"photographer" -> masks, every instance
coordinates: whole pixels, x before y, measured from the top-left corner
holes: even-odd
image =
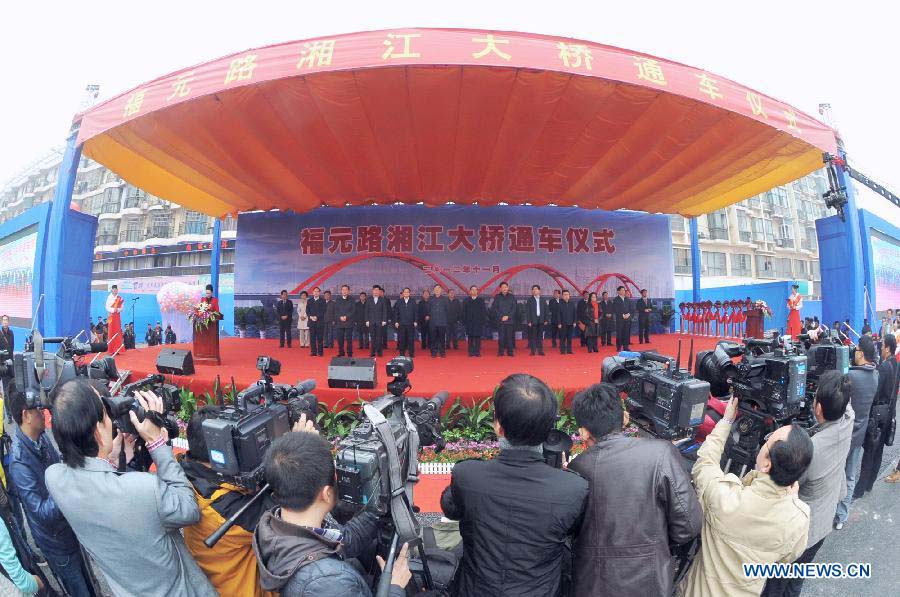
[[[502,449],[496,460],[467,460],[457,463],[453,469],[451,483],[441,496],[441,506],[446,518],[459,521],[464,547],[464,553],[458,579],[460,596],[527,596],[554,597],[562,594],[564,562],[569,558],[568,540],[578,528],[588,493],[588,482],[575,473],[550,467],[544,461],[542,445],[554,424],[558,408],[557,398],[544,382],[528,374],[513,374],[503,380],[495,393],[495,412],[494,429]]]
[[[850,378],[834,369],[821,374],[814,402],[814,413],[816,420],[816,432],[812,439],[814,450],[810,465],[799,481],[799,498],[810,507],[810,524],[806,551],[794,562],[801,563],[811,562],[831,531],[835,510],[845,491],[844,468],[853,430],[854,413],[850,405]],[[768,597],[799,596],[802,588],[803,579],[772,579],[767,580],[762,596]]]
[[[679,589],[680,595],[759,595],[764,585],[763,578],[749,578],[744,575],[742,563],[789,563],[796,559],[806,550],[811,508],[799,499],[797,482],[806,470],[812,458],[813,446],[808,433],[797,425],[785,425],[770,433],[756,458],[756,469],[740,480],[735,474],[724,474],[720,465],[723,451],[738,411],[738,400],[732,397],[723,416],[698,450],[692,476],[704,513],[701,548]]]
[[[200,515],[193,490],[167,444],[167,432],[156,425],[149,416],[140,421],[133,411],[128,413],[132,424],[144,441],[158,473],[131,472],[120,475],[111,460],[124,448],[127,456],[130,446],[121,433],[113,440],[113,425],[103,401],[88,382],[79,379],[67,382],[59,390],[53,408],[53,434],[64,461],[47,468],[46,481],[50,494],[83,546],[98,564],[115,595],[213,596],[217,594],[186,548],[179,529],[197,523]],[[162,400],[151,392],[137,392],[136,399],[146,412],[162,413]]]
[[[371,592],[362,575],[344,559],[357,557],[373,542],[378,531],[378,518],[365,509],[341,528],[322,528],[325,517],[336,506],[335,469],[330,443],[314,432],[291,432],[283,435],[273,442],[265,457],[265,475],[274,499],[281,506],[262,515],[254,535],[253,546],[257,557],[262,587],[288,597],[307,595],[319,597],[370,596]],[[411,578],[407,562],[407,549],[405,545],[398,555],[393,571],[390,595],[396,597],[405,595],[404,588]]]
[[[854,365],[849,370],[851,403],[855,416],[853,432],[850,450],[846,462],[845,472],[847,488],[847,493],[838,505],[834,523],[836,530],[841,530],[848,519],[856,484],[859,477],[866,433],[878,385],[879,373],[874,364],[876,356],[874,342],[870,336],[861,336],[854,356]]]
[[[669,544],[684,544],[700,534],[703,518],[701,507],[677,449],[669,442],[658,439],[627,437],[620,432],[628,420],[617,389],[613,384],[601,383],[592,386],[576,395],[571,407],[582,435],[590,447],[571,462],[568,468],[587,478],[591,488],[588,503],[575,546],[574,595],[628,595],[638,587],[640,591],[655,595],[672,594],[673,565]],[[618,524],[623,520],[633,520],[631,525]]]
[[[193,487],[200,510],[200,519],[198,523],[184,528],[185,543],[199,565],[217,591],[223,595],[253,595],[257,597],[268,594],[259,586],[257,563],[252,546],[253,533],[263,512],[272,505],[264,499],[258,500],[238,518],[236,522],[211,549],[202,542],[236,512],[246,505],[255,495],[228,483],[222,483],[220,477],[209,465],[208,450],[202,429],[203,421],[220,416],[219,407],[207,405],[197,410],[190,419],[187,430],[188,451],[179,461]]]
[[[879,375],[877,387],[866,432],[860,475],[854,493],[854,499],[861,497],[872,488],[880,470],[885,443],[892,440],[889,437],[891,424],[895,417],[898,385],[898,371],[900,365],[894,357],[897,345],[895,336],[889,333],[883,337],[882,344],[881,362],[877,369]]]
[[[12,391],[7,406],[18,427],[15,431],[8,468],[10,490],[21,502],[35,543],[45,556],[52,571],[66,591],[74,597],[89,597],[94,595],[88,571],[74,533],[49,493],[45,481],[45,470],[61,460],[45,431],[44,410],[26,408],[25,395],[19,391]]]

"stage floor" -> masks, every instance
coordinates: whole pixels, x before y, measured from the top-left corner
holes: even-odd
[[[590,354],[575,340],[572,355],[561,355],[545,341],[545,356],[529,356],[526,341],[517,341],[516,355],[512,357],[496,357],[496,342],[488,340],[482,342],[482,358],[468,358],[464,341],[457,350],[448,350],[446,358],[432,358],[429,353],[417,350],[413,372],[409,378],[413,388],[408,395],[428,397],[442,390],[450,392],[450,402],[459,396],[466,405],[489,396],[497,385],[509,374],[522,372],[529,373],[543,380],[554,390],[564,390],[567,397],[600,380],[601,362],[607,356],[615,354],[614,347],[602,347],[598,354]],[[196,394],[211,390],[218,375],[226,387],[231,385],[232,376],[239,390],[248,387],[259,379],[259,372],[255,369],[257,356],[264,355],[273,357],[282,363],[281,374],[275,378],[275,382],[292,384],[311,377],[318,384],[315,393],[319,400],[330,405],[341,399],[346,403],[356,401],[356,389],[331,389],[327,387],[327,367],[337,349],[326,349],[324,357],[311,358],[308,348],[279,348],[277,340],[223,338],[220,345],[222,366],[197,365],[193,376],[165,376],[173,383],[190,387]],[[131,369],[133,380],[156,372],[157,355],[162,348],[191,348],[187,343],[130,350],[116,357],[118,369]],[[678,334],[652,336],[649,345],[632,344],[632,350],[654,349],[663,354],[675,356],[679,339],[683,339],[682,368],[687,365],[690,336]],[[383,395],[391,378],[386,376],[384,366],[396,354],[395,343],[391,342],[383,357],[377,359],[377,390],[360,390],[360,397],[370,399]],[[712,348],[718,339],[711,337],[695,337],[694,352]],[[368,351],[355,351],[354,356],[368,356]]]

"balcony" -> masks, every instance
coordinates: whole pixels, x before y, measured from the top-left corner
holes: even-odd
[[[118,243],[119,234],[97,234],[95,241],[95,246],[107,246],[119,244]]]
[[[108,214],[119,213],[121,209],[121,204],[118,202],[105,202],[101,208],[101,214]]]
[[[198,221],[187,221],[182,224],[181,234],[186,235],[207,235],[211,233],[211,226],[207,220],[200,220]]]
[[[790,238],[779,238],[775,240],[775,245],[780,248],[792,249],[795,247],[795,243],[794,239]]]
[[[674,269],[676,274],[686,274],[690,275],[692,272],[692,268],[690,264],[685,265],[675,265]]]
[[[739,232],[739,238],[740,242],[748,242],[746,243],[752,242],[752,236],[750,231],[743,231],[743,230]]]
[[[145,199],[145,194],[142,192],[132,192],[127,195],[124,201],[124,208],[127,209],[140,208],[142,203]]]
[[[709,238],[712,240],[729,240],[729,236],[727,227],[709,227]]]
[[[170,226],[159,226],[155,225],[149,229],[147,233],[147,239],[156,239],[173,238],[174,229]]]
[[[137,230],[131,229],[125,231],[120,234],[119,242],[128,242],[130,243],[143,241],[145,236],[142,230]]]

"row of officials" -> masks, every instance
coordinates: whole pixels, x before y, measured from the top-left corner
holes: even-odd
[[[573,298],[569,290],[555,290],[551,298],[542,297],[540,285],[533,285],[531,296],[520,304],[504,281],[489,306],[475,285],[470,287],[468,297],[459,301],[452,289],[445,295],[441,285],[435,285],[431,293],[426,289],[419,300],[412,298],[410,288],[404,288],[399,298],[391,304],[380,285],[373,285],[370,295],[362,291],[355,299],[348,284],[341,287],[339,296],[332,298],[330,291],[322,292],[315,286],[310,297],[306,291],[301,292],[296,307],[285,289],[273,305],[280,332],[280,345],[291,347],[295,317],[301,347],[310,346],[312,356],[323,356],[323,349],[338,344],[338,356],[352,356],[354,330],[358,336],[360,349],[368,348],[370,356],[380,356],[387,345],[388,331],[394,330],[400,355],[414,356],[416,339],[420,338],[422,351],[430,349],[432,357],[445,357],[448,345],[458,349],[457,327],[460,323],[468,340],[468,355],[474,357],[481,356],[481,340],[491,326],[498,331],[498,356],[514,356],[516,325],[521,326],[531,355],[544,355],[544,338],[549,337],[554,348],[559,345],[560,354],[572,354],[572,338],[575,332],[589,352],[598,352],[598,345],[612,345],[614,334],[616,350],[629,350],[632,321],[637,318],[639,343],[649,343],[652,303],[646,290],[641,290],[641,298],[634,302],[627,294],[624,286],[619,286],[612,300],[605,291],[600,294],[584,292],[580,299]]]

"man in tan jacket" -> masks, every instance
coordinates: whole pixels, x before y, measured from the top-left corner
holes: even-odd
[[[692,471],[692,476],[704,513],[701,550],[680,589],[680,594],[688,597],[760,595],[765,583],[765,578],[749,578],[745,576],[742,564],[792,562],[804,552],[807,543],[810,509],[798,497],[798,481],[812,460],[813,446],[807,432],[798,426],[788,425],[781,427],[768,436],[757,457],[756,469],[740,480],[735,474],[725,474],[720,467],[722,453],[737,413],[737,399],[731,399],[723,417],[705,440]]]

